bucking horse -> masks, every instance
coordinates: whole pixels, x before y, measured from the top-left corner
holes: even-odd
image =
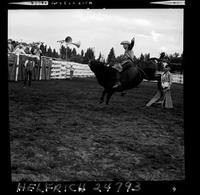
[[[123,92],[130,89],[137,87],[144,79],[149,80],[155,80],[159,82],[159,78],[156,74],[157,69],[157,65],[154,61],[150,60],[149,60],[145,62],[137,62],[135,63],[131,62],[127,62],[123,69],[123,70],[120,74],[121,87],[113,88],[113,86],[116,82],[116,72],[117,70],[110,66],[108,66],[104,63],[98,60],[92,60],[89,62],[89,66],[91,70],[95,75],[98,82],[104,89],[100,98],[100,102],[98,102],[103,104],[105,95],[106,95],[106,104],[109,104],[109,101],[114,92]]]

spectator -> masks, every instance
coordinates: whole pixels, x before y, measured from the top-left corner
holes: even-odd
[[[18,44],[20,45],[16,47],[14,51],[14,53],[19,55],[20,54],[26,54],[24,50],[24,46],[23,48],[22,44]]]
[[[32,79],[32,75],[33,69],[35,65],[35,62],[33,60],[29,59],[28,58],[25,62],[24,67],[25,65],[25,74],[24,85],[24,89],[27,83],[28,80],[28,85],[31,86]]]
[[[70,80],[72,80],[74,72],[75,68],[74,70],[73,65],[71,65],[70,68]]]
[[[66,66],[66,73],[67,71],[67,69],[69,69],[70,73],[70,80],[72,80],[75,68],[74,70],[73,65],[72,65],[68,68]],[[65,74],[67,75],[67,73]]]
[[[15,51],[14,50],[14,47],[15,41],[12,41],[12,39],[8,39],[8,53],[11,52]]]
[[[30,49],[27,45],[25,49],[26,50],[24,50],[26,54],[31,54]]]

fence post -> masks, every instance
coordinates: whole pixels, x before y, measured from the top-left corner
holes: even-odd
[[[19,56],[21,55],[17,54],[17,59],[16,66],[16,70],[15,81],[19,80],[18,79],[18,75],[19,65]]]
[[[183,78],[181,73],[179,77],[179,81],[182,85],[183,81]]]
[[[39,79],[40,81],[42,78],[42,68],[43,60],[43,56],[41,56],[40,68]]]

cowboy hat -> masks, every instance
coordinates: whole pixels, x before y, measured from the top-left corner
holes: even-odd
[[[129,46],[130,42],[128,41],[123,41],[120,43],[121,45],[128,44]]]

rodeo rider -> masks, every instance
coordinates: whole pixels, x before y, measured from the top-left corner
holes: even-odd
[[[134,46],[135,40],[134,36],[131,41],[132,42],[127,41],[123,41],[119,44],[123,45],[123,47],[125,51],[123,56],[123,60],[122,63],[117,63],[112,66],[113,68],[117,70],[116,75],[116,80],[117,80],[113,87],[113,88],[117,88],[121,86],[120,77],[120,72],[122,72],[125,64],[128,62],[133,62],[134,53],[132,49]]]

